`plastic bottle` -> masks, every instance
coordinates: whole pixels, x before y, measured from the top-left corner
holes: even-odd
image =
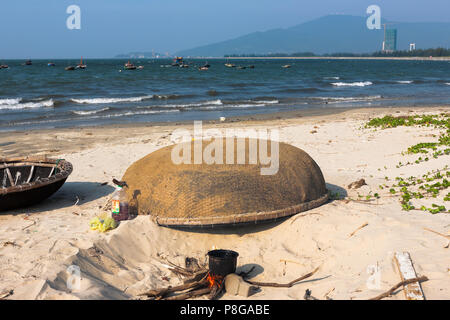
[[[116,190],[113,195],[112,198],[112,216],[114,220],[119,221],[128,220],[129,218],[128,202],[125,190],[120,186],[116,186]]]

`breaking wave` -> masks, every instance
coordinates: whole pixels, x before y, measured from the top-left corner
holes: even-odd
[[[154,96],[153,95],[149,95],[147,96],[134,97],[124,98],[102,98],[82,99],[73,99],[72,97],[71,101],[80,104],[101,104],[110,103],[133,102],[139,102],[150,99],[154,98]]]
[[[353,83],[338,82],[332,83],[332,85],[340,87],[341,86],[358,87],[363,87],[372,85],[373,83],[369,81],[364,81],[366,82],[351,82]]]
[[[90,115],[95,114],[109,110],[111,109],[108,107],[97,110],[83,111],[78,111],[74,110],[70,111],[74,114],[79,115]]]
[[[15,99],[0,99],[0,110],[13,110],[28,109],[32,109],[46,107],[53,107],[55,102],[51,99],[37,102],[26,102],[22,103],[22,98],[19,98]]]

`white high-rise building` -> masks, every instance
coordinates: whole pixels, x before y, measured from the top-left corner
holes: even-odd
[[[410,43],[409,47],[409,51],[415,51],[416,49],[416,44],[414,43]]]

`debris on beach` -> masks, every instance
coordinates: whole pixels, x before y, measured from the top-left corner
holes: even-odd
[[[89,225],[91,230],[98,230],[98,231],[103,233],[116,228],[118,224],[117,223],[113,218],[107,216],[106,213],[101,214],[101,215],[90,220]]]
[[[409,280],[413,279],[417,277],[409,252],[400,252],[402,253],[396,252],[394,258],[394,260],[399,270],[402,281]],[[403,291],[407,300],[425,300],[423,292],[419,281],[404,285]]]
[[[170,266],[165,264],[162,265],[169,268],[172,272],[181,276],[184,278],[183,283],[177,286],[170,286],[147,291],[137,296],[157,300],[184,300],[203,296],[207,296],[211,300],[217,299],[224,291],[232,295],[238,295],[244,297],[248,297],[255,292],[260,287],[266,287],[289,288],[303,280],[309,278],[317,272],[319,268],[288,283],[255,282],[248,279],[249,275],[254,271],[254,266],[249,271],[245,272],[236,273],[236,268],[227,274],[215,274],[214,266],[220,270],[227,267],[222,264],[212,260],[210,255],[210,268],[195,263],[196,267],[192,268],[192,258],[185,258],[186,266],[182,267],[169,262]],[[227,250],[214,250],[217,251],[229,251]]]
[[[358,180],[349,184],[348,187],[348,189],[358,189],[365,185],[367,185],[366,181],[364,180],[366,179],[361,179],[359,180]]]

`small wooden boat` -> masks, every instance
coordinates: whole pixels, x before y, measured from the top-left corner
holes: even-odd
[[[129,61],[124,65],[124,69],[127,70],[135,70],[138,68],[133,64],[129,62],[131,61]]]
[[[0,212],[29,206],[40,202],[46,199],[59,190],[73,170],[71,163],[64,160],[58,160],[43,158],[0,158]]]
[[[69,66],[64,69],[67,71],[71,71],[75,70],[75,67],[73,66]]]
[[[209,70],[209,67],[203,66],[201,67],[199,67],[198,70],[203,71]]]
[[[32,61],[31,60],[27,60],[25,63],[25,65],[29,66],[32,65]]]
[[[87,67],[84,63],[83,65],[83,60],[82,56],[79,64],[78,64],[76,68],[79,69],[86,69]]]

